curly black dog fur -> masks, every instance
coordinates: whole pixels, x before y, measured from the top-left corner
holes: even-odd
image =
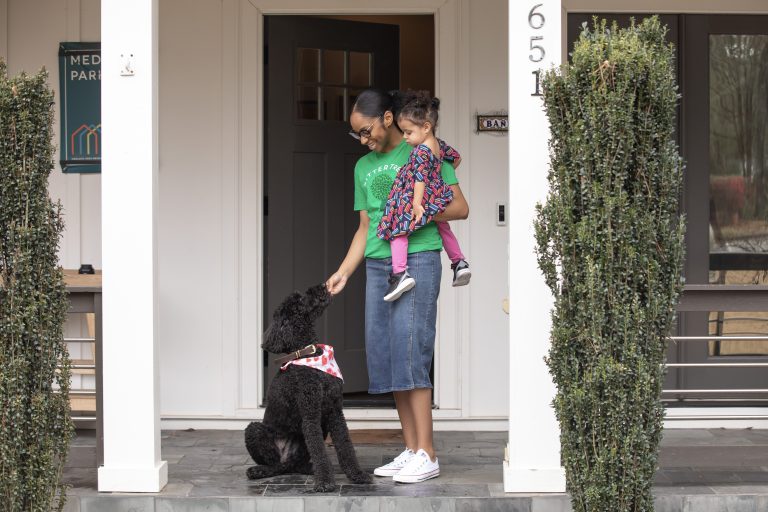
[[[356,483],[371,483],[372,477],[360,468],[342,410],[342,381],[338,378],[307,366],[289,365],[285,371],[279,371],[269,387],[263,423],[251,422],[245,430],[245,444],[252,458],[258,465],[248,468],[247,475],[249,479],[259,479],[287,473],[314,474],[314,491],[328,492],[336,489],[332,467],[326,452],[324,441],[329,432],[333,441],[341,468],[350,480]],[[262,348],[271,353],[291,353],[319,341],[313,324],[330,302],[330,296],[324,284],[309,288],[303,295],[295,291],[281,303],[274,313],[272,323],[266,332]]]

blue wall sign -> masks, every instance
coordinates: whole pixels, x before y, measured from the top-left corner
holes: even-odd
[[[60,124],[61,141],[60,150],[62,171],[66,173],[101,173],[101,158],[102,140],[100,100],[101,96],[101,68],[100,43],[62,42],[59,48],[60,100],[61,109]]]

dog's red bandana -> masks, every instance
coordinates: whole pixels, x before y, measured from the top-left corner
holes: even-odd
[[[281,367],[281,370],[286,370],[289,365],[297,365],[308,366],[324,372],[341,379],[343,381],[342,375],[334,356],[334,351],[333,346],[321,344],[316,344],[317,347],[321,348],[323,352],[321,355],[312,357],[306,357],[290,361]]]

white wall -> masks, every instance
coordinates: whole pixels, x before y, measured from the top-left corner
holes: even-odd
[[[226,377],[222,366],[223,345],[233,342],[222,338],[223,294],[235,291],[223,289],[223,273],[228,262],[223,262],[225,199],[223,185],[225,175],[233,171],[223,166],[222,113],[222,81],[236,78],[222,76],[222,3],[211,1],[160,1],[159,62],[160,140],[158,262],[158,279],[161,313],[158,336],[160,346],[161,414],[194,416],[226,414],[222,402]]]
[[[257,38],[261,37],[257,11],[249,0],[160,0],[160,136],[158,263],[161,417],[206,420],[258,417],[258,349],[257,261],[260,220],[254,205],[259,193],[259,143],[252,136],[259,121],[253,85]],[[459,48],[459,53],[444,52],[438,92],[446,97],[444,132],[466,157],[458,173],[471,207],[470,221],[453,224],[473,268],[473,282],[467,289],[451,289],[447,266],[441,297],[442,346],[437,353],[445,360],[439,377],[445,390],[437,418],[506,418],[508,405],[508,327],[500,302],[506,295],[507,230],[495,225],[494,203],[506,201],[507,139],[503,136],[473,134],[476,113],[506,110],[506,0],[451,0],[428,2],[442,9],[443,22],[451,20],[438,39]],[[99,40],[99,0],[0,0],[0,55],[8,60],[10,74],[45,66],[51,72],[51,86],[58,92],[58,42]],[[71,269],[88,262],[100,269],[100,175],[63,175],[57,167],[50,180],[50,192],[64,203],[67,227],[61,250],[61,263]],[[392,2],[388,12],[415,12],[411,2]],[[394,418],[393,410],[372,414],[356,411],[359,418]],[[379,2],[368,0],[357,3],[358,12],[381,7]],[[334,1],[309,3],[327,13]]]
[[[473,416],[495,416],[508,414],[509,394],[509,342],[507,317],[502,308],[502,301],[507,295],[507,261],[508,241],[507,228],[496,225],[496,202],[507,202],[509,156],[507,136],[487,133],[471,135],[469,152],[471,159],[466,167],[460,165],[458,173],[460,181],[467,174],[471,174],[469,243],[463,241],[470,251],[473,276],[469,291],[471,296],[467,318],[470,323],[469,349],[470,373],[468,396],[469,414]],[[507,64],[508,43],[507,32],[507,0],[472,0],[469,15],[470,48],[469,71],[469,111],[459,119],[467,123],[475,123],[474,114],[506,111],[508,81]],[[515,122],[514,113],[510,113],[510,121]],[[526,246],[517,250],[533,250]]]

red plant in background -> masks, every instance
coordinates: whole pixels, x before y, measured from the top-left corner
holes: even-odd
[[[721,226],[728,225],[734,225],[739,223],[740,217],[746,202],[746,189],[745,178],[742,176],[713,176],[710,181],[710,188],[711,208],[710,217],[716,220],[717,224]]]

